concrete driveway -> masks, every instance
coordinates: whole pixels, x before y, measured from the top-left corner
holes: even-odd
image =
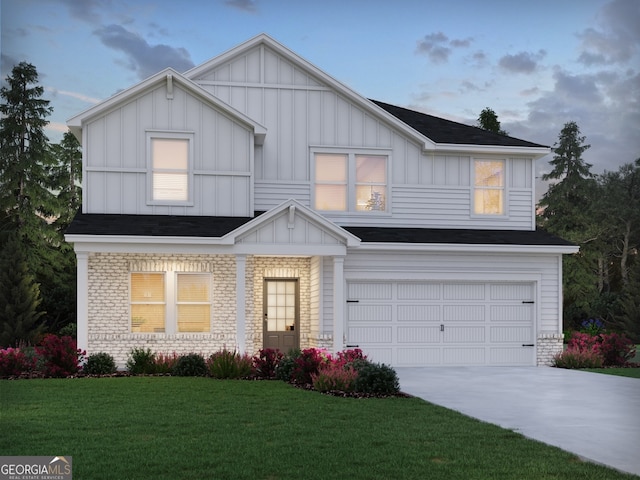
[[[621,471],[640,475],[640,379],[545,367],[396,367],[402,391],[464,414],[520,433],[528,437],[576,454],[581,458],[612,467]]]

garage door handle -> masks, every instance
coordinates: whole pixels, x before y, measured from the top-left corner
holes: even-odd
[[[533,347],[536,345],[532,344],[522,344],[523,347]]]
[[[348,300],[345,302],[350,303],[359,303],[359,300]]]
[[[536,302],[532,301],[522,301],[523,304],[533,304]]]

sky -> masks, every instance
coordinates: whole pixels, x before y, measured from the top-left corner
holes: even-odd
[[[640,0],[170,0],[0,0],[1,49],[1,76],[3,83],[14,65],[24,60],[34,65],[53,111],[46,132],[51,142],[59,142],[66,128],[66,120],[169,66],[183,72],[218,55],[259,34],[267,34],[363,96],[474,126],[483,107],[494,109],[504,129],[512,136],[552,147],[566,122],[575,121],[591,147],[583,153],[584,160],[592,165],[592,172],[614,171],[640,157]],[[550,171],[551,154],[537,162],[538,175]]]

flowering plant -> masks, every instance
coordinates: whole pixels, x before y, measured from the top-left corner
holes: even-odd
[[[326,364],[331,362],[331,356],[326,349],[309,348],[302,351],[300,356],[294,360],[294,367],[292,373],[292,379],[295,383],[302,384],[312,384],[312,374],[317,374],[321,365]]]
[[[318,373],[311,374],[312,383],[315,390],[321,392],[334,391],[349,392],[353,391],[354,383],[358,376],[358,372],[351,366],[344,367],[340,362],[334,362],[320,365]]]
[[[42,373],[48,377],[66,377],[77,373],[81,368],[81,364],[87,352],[78,349],[75,340],[69,336],[60,337],[52,334],[47,334],[36,348],[36,353],[42,360]]]
[[[284,354],[277,349],[266,348],[259,350],[259,353],[253,357],[253,365],[257,375],[263,378],[275,378],[276,374],[276,369]]]
[[[595,336],[603,332],[605,328],[604,323],[601,319],[596,319],[592,318],[587,320],[582,321],[581,324],[580,332]]]
[[[0,351],[0,378],[19,376],[23,374],[32,372],[36,366],[36,360],[34,357],[26,355],[23,349],[10,347]]]

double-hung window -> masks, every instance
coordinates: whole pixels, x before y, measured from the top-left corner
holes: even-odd
[[[131,272],[130,277],[130,320],[132,333],[170,333],[211,332],[212,284],[212,277],[210,273],[154,272]]]
[[[474,213],[478,215],[505,215],[505,160],[475,160],[474,165]]]
[[[192,162],[193,135],[188,133],[162,132],[148,132],[147,137],[148,164],[150,173],[149,178],[150,204],[190,204],[192,196],[190,191],[192,182],[191,178]]]
[[[314,180],[314,204],[316,210],[344,212],[386,212],[388,191],[387,180],[388,156],[377,154],[343,153],[323,153],[314,154],[315,175]]]

